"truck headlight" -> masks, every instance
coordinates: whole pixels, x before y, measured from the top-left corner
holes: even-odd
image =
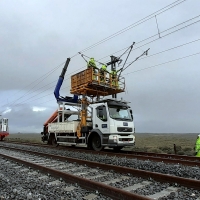
[[[116,142],[117,142],[117,136],[113,136],[113,141]]]

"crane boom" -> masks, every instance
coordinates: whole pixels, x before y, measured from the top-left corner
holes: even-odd
[[[54,95],[57,101],[61,101],[68,102],[77,103],[78,101],[78,95],[75,95],[72,97],[67,96],[65,97],[60,96],[60,89],[62,85],[64,78],[66,72],[70,61],[70,58],[67,58],[65,65],[62,70],[61,75],[60,75],[54,91]]]

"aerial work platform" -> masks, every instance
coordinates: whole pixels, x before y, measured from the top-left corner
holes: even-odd
[[[117,75],[114,79],[113,77],[110,73],[106,72],[103,73],[98,69],[89,68],[89,69],[84,70],[76,74],[71,76],[71,88],[70,93],[73,94],[81,95],[96,96],[104,96],[111,95],[123,92],[125,91],[125,79],[121,76],[118,81],[118,76]]]

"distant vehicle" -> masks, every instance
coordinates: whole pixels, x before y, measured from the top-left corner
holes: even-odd
[[[9,135],[8,120],[7,118],[1,118],[0,121],[0,140],[2,141],[4,138],[5,137]]]

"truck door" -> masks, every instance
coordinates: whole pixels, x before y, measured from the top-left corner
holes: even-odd
[[[95,107],[97,108],[93,110],[93,129],[98,129],[103,133],[109,133],[109,129],[108,114],[106,110],[106,106],[105,105],[101,105],[97,107]]]

